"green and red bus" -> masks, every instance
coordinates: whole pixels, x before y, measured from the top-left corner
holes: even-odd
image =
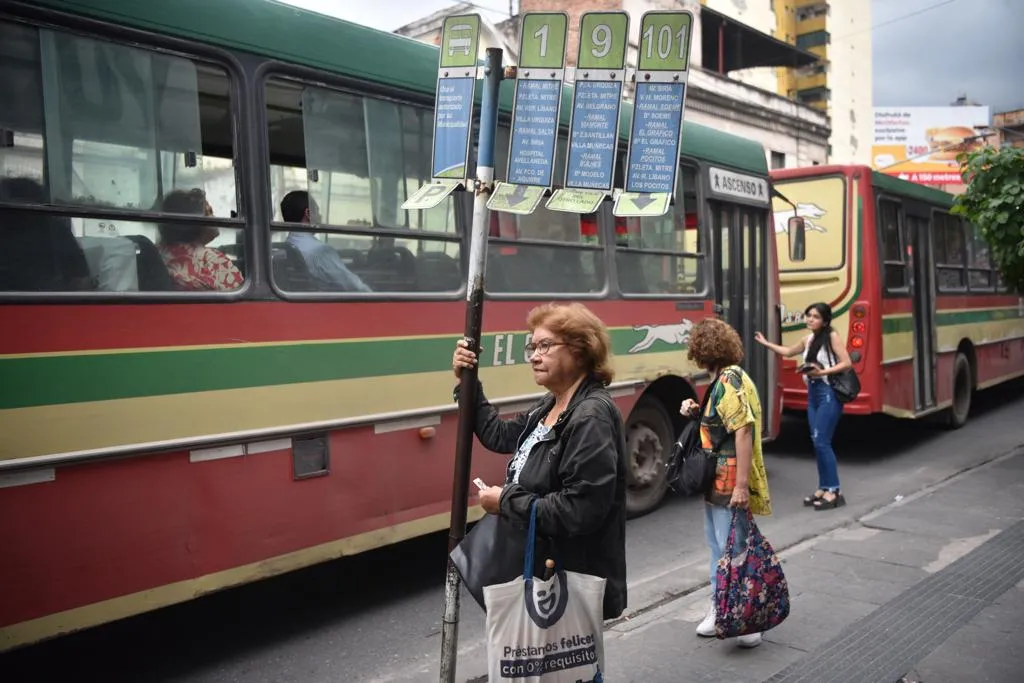
[[[460,191],[431,211],[404,212],[400,204],[429,178],[437,47],[264,0],[141,2],[133,0],[42,0],[0,6],[0,280],[0,587],[0,649],[10,649],[262,578],[448,528],[456,422],[450,354],[463,329],[471,195]],[[613,394],[628,424],[630,514],[653,510],[666,493],[664,460],[680,424],[679,401],[700,394],[708,377],[685,359],[688,329],[705,316],[720,315],[747,340],[749,371],[763,395],[767,439],[777,432],[781,402],[777,362],[751,340],[755,330],[775,331],[778,287],[764,148],[751,141],[689,123],[684,126],[678,201],[665,218],[616,221],[607,205],[588,217],[539,210],[530,217],[491,216],[481,377],[490,399],[509,413],[540,395],[525,364],[525,316],[532,306],[551,300],[582,300],[608,323],[616,356]],[[297,245],[310,236],[331,247],[363,286],[323,285]],[[313,223],[284,222],[279,203],[292,190],[306,190],[319,206]],[[476,448],[472,473],[489,482],[502,482],[506,459]],[[504,84],[498,142],[498,179],[504,176],[513,87]],[[566,88],[557,167],[563,167],[571,90]],[[185,235],[188,261],[176,257],[174,236]],[[620,138],[624,152],[631,111],[625,104]],[[473,497],[470,520],[483,514]]]
[[[783,344],[791,345],[807,333],[801,319],[806,306],[819,300],[830,304],[834,312],[833,326],[843,335],[863,388],[858,398],[846,406],[847,413],[860,415],[882,413],[901,418],[940,417],[956,428],[966,423],[974,391],[1024,375],[1024,298],[1006,288],[991,260],[986,242],[970,223],[950,213],[953,195],[860,166],[833,165],[771,171],[774,187],[780,195],[773,198],[774,225],[779,249]],[[806,410],[806,388],[795,369],[795,360],[783,364],[784,406],[798,410]],[[794,214],[803,219],[803,230],[789,224]]]

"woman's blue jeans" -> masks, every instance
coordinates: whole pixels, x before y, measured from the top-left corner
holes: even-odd
[[[716,585],[717,565],[718,561],[726,552],[733,514],[733,509],[705,502],[705,535],[709,551],[710,563],[710,579],[713,594]],[[742,510],[737,517],[737,531],[733,548],[734,554],[742,553],[745,548],[749,530],[746,513]]]
[[[822,490],[834,492],[840,489],[836,456],[832,446],[832,441],[843,407],[836,397],[831,385],[826,381],[817,379],[810,381],[808,388],[808,408],[807,413],[811,437],[816,457],[819,480],[818,487]]]

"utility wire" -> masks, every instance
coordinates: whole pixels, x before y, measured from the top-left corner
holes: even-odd
[[[897,17],[875,24],[868,28],[857,31],[832,39],[833,43],[841,41],[847,38],[878,29],[878,28],[898,22],[953,3],[959,0],[945,0],[935,4],[924,7],[904,15]]]

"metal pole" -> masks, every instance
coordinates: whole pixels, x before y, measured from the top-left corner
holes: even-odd
[[[482,328],[483,300],[489,213],[486,203],[493,188],[494,168],[494,144],[500,83],[503,77],[502,61],[503,51],[499,48],[487,48],[486,53],[485,74],[481,108],[476,181],[474,187],[474,205],[470,244],[465,335],[471,349],[479,354]],[[448,549],[450,553],[464,537],[467,518],[468,496],[477,394],[477,370],[464,368],[460,377],[459,412]],[[445,603],[442,628],[440,683],[454,683],[456,670],[459,610],[459,575],[449,556],[445,584]]]

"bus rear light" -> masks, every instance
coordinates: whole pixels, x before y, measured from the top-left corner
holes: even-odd
[[[862,363],[866,355],[866,343],[869,331],[869,306],[867,302],[859,301],[852,305],[850,311],[851,319],[849,331],[849,340],[848,347],[850,351],[850,361],[856,365]]]

